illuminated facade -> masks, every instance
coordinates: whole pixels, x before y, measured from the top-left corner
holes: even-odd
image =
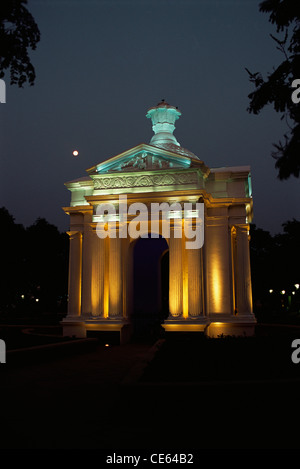
[[[148,111],[147,117],[151,119],[154,134],[149,144],[140,144],[133,148],[88,169],[85,177],[65,183],[71,193],[71,204],[63,209],[70,217],[69,299],[67,316],[63,321],[64,334],[85,337],[88,330],[111,331],[120,331],[121,341],[126,341],[130,334],[133,299],[133,238],[118,236],[122,226],[121,217],[116,216],[117,237],[100,238],[97,234],[97,207],[101,204],[113,204],[118,215],[121,211],[119,195],[127,196],[127,208],[138,201],[148,206],[152,203],[204,203],[204,245],[198,249],[187,249],[183,232],[184,220],[171,220],[170,237],[166,239],[169,249],[169,316],[162,325],[166,331],[205,331],[210,337],[222,334],[241,335],[253,333],[256,321],[252,311],[252,300],[249,243],[249,223],[252,217],[252,201],[250,168],[246,166],[235,167],[209,168],[194,154],[180,146],[173,134],[175,123],[182,113],[176,108],[162,102]],[[144,227],[145,232],[152,233],[150,221]],[[157,225],[157,232],[162,235],[162,220]]]

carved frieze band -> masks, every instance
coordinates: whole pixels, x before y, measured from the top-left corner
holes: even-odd
[[[94,189],[103,189],[142,187],[164,186],[189,184],[196,184],[198,179],[196,172],[184,172],[180,173],[170,173],[155,175],[122,176],[104,177],[94,178]]]

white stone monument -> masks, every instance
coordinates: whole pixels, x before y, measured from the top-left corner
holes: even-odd
[[[65,183],[71,194],[70,206],[63,209],[70,217],[69,299],[67,316],[62,322],[65,335],[86,336],[87,331],[119,331],[122,343],[130,336],[133,301],[133,246],[136,240],[129,228],[132,218],[132,205],[139,203],[149,209],[147,218],[140,226],[140,235],[154,232],[165,236],[169,249],[169,315],[162,325],[165,331],[204,331],[208,336],[229,335],[253,335],[256,321],[252,311],[252,300],[249,243],[249,223],[252,218],[252,207],[251,178],[249,166],[210,168],[193,153],[180,146],[173,134],[175,122],[181,115],[178,109],[163,101],[147,111],[147,117],[151,119],[154,134],[149,144],[142,143],[129,150],[87,169],[87,176]],[[187,249],[185,229],[189,222],[193,228],[196,222],[196,210],[190,210],[195,218],[186,219],[185,203],[194,208],[201,205],[203,209],[201,223],[205,242],[197,248]],[[154,204],[176,204],[177,212],[168,217],[169,227],[169,237],[165,235],[163,215],[151,223],[150,212]],[[110,209],[104,213],[104,207]]]

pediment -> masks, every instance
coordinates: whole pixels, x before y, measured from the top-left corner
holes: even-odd
[[[185,169],[193,167],[199,167],[203,170],[204,168],[207,169],[203,162],[197,159],[177,153],[166,150],[152,145],[141,144],[137,146],[88,169],[87,172],[91,175],[113,173],[132,172],[151,171],[169,169]]]

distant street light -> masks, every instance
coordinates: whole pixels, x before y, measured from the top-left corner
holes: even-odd
[[[282,294],[284,295],[286,293],[285,290],[282,290],[281,293]]]
[[[76,150],[73,151],[73,156],[78,156],[79,152]]]
[[[295,288],[298,289],[299,289],[300,285],[297,283],[296,285],[295,283]]]
[[[270,288],[269,293],[273,293],[273,289],[271,289]]]

